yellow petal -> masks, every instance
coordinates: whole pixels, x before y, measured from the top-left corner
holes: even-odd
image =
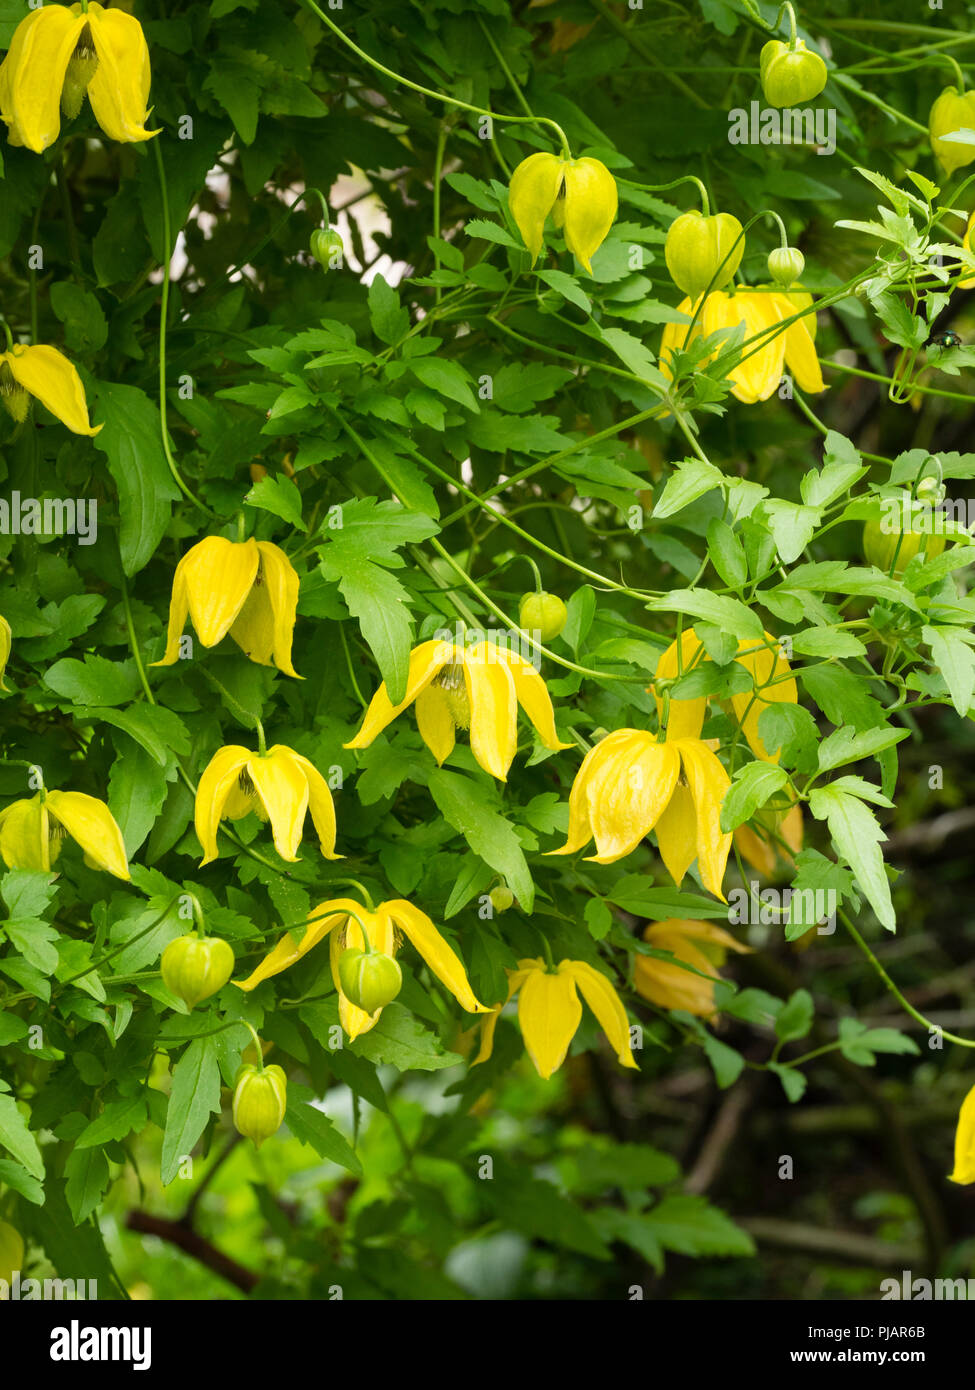
[[[506,1000],[489,1010],[481,1022],[481,1040],[479,1052],[469,1065],[474,1066],[489,1059],[493,1051],[493,1044],[497,1023],[505,1005],[521,987],[531,970],[537,967],[544,968],[544,962],[537,960],[528,963],[529,968],[520,968],[516,970],[507,970],[508,984]],[[527,962],[520,962],[520,967],[524,967]]]
[[[956,1131],[954,1168],[949,1180],[961,1184],[975,1183],[975,1086],[966,1097],[961,1107]]]
[[[554,751],[569,748],[573,744],[560,741],[556,732],[553,706],[544,680],[532,664],[517,654],[498,647],[498,654],[508,667],[513,679],[517,701],[522,707],[536,730],[543,745]]]
[[[166,649],[163,658],[152,665],[171,665],[178,659],[180,642],[189,610],[185,562],[187,556],[178,563],[174,576],[168,620]]]
[[[381,911],[385,911],[416,949],[430,969],[454,996],[466,1011],[472,1013],[489,1011],[474,995],[463,963],[438,931],[429,917],[406,900],[393,900],[383,905]]]
[[[374,1027],[382,1014],[382,1007],[371,1015],[351,1002],[343,992],[338,968],[340,957],[346,949],[362,949],[364,945],[363,932],[355,918],[349,917],[344,932],[336,932],[330,940],[330,964],[333,981],[339,996],[339,1018],[344,1032],[353,1040]],[[364,924],[372,948],[385,954],[395,955],[395,932],[391,918],[386,910],[386,905],[382,905],[374,914],[359,908],[358,913]]]
[[[246,980],[234,982],[243,990],[250,991],[263,981],[290,967],[302,958],[336,927],[347,922],[350,909],[364,916],[364,910],[358,902],[350,899],[334,899],[320,904],[309,914],[308,923],[298,945],[290,933],[286,933],[273,949]]]
[[[509,189],[509,208],[534,262],[541,250],[544,224],[558,194],[563,174],[563,161],[550,153],[537,152],[524,160],[513,171]]]
[[[217,833],[220,822],[226,812],[227,801],[237,784],[240,773],[253,756],[249,750],[239,745],[229,745],[218,750],[200,777],[195,800],[195,828],[204,853],[201,866],[211,862],[218,857]]]
[[[5,361],[15,381],[37,399],[70,430],[78,435],[95,436],[103,426],[90,426],[87,404],[81,380],[72,363],[53,347],[42,345],[33,346],[15,345],[12,350],[0,355],[0,361]]]
[[[571,788],[569,800],[569,826],[566,844],[547,853],[553,855],[564,855],[576,852],[590,841],[592,834],[587,791],[589,780],[602,765],[610,757],[621,747],[629,743],[631,730],[617,730],[607,736],[591,748],[585,756]]]
[[[772,703],[798,703],[798,690],[796,681],[790,677],[791,669],[787,660],[781,656],[778,641],[767,631],[764,635],[767,645],[759,646],[755,641],[741,640],[736,661],[752,675],[754,690],[741,692],[732,696],[733,708],[752,751],[761,759],[777,762],[780,754],[769,754],[758,732],[758,721],[763,711]]]
[[[630,746],[623,745],[599,772],[590,777],[587,789],[589,813],[598,853],[589,857],[602,864],[613,862],[629,854],[656,825],[672,797],[680,771],[680,758],[670,742],[658,743],[650,733],[631,731]]]
[[[10,625],[4,617],[0,614],[0,689],[7,690],[3,678],[12,647],[12,635]]]
[[[442,765],[455,746],[455,724],[442,688],[431,683],[416,696],[416,714],[418,730],[424,742],[433,754],[438,763]]]
[[[689,786],[677,785],[666,809],[658,821],[656,827],[657,842],[664,865],[678,887],[697,856],[697,813]]]
[[[66,7],[54,4],[34,10],[16,28],[4,66],[6,70],[7,112],[3,118],[15,125],[21,142],[36,153],[41,153],[56,141],[60,132],[60,100],[68,65],[87,20],[84,14],[74,14]]]
[[[692,302],[690,298],[685,298],[678,306],[676,312],[687,320],[683,323],[667,322],[663,328],[659,358],[659,365],[665,376],[672,380],[673,373],[670,359],[673,353],[684,351],[701,335],[702,329],[701,317],[699,315],[692,328],[689,321],[694,318],[696,301]]]
[[[47,809],[96,865],[125,880],[131,878],[122,833],[105,803],[88,795],[75,792],[49,791],[47,795]]]
[[[771,294],[743,291],[733,294],[719,290],[707,297],[702,315],[702,331],[707,335],[720,329],[745,324],[744,341],[778,324],[779,318]],[[742,402],[751,404],[768,399],[777,390],[783,375],[785,347],[784,336],[779,334],[766,340],[756,349],[754,344],[745,349],[745,358],[727,372],[734,385],[731,393]]]
[[[148,47],[141,26],[135,18],[118,8],[105,9],[99,4],[91,0],[87,17],[99,64],[87,87],[87,94],[98,125],[111,139],[121,142],[146,141],[160,132],[147,132],[144,127],[148,115],[147,104],[150,86],[150,60]]]
[[[679,642],[675,639],[662,655],[655,673],[654,680],[674,680],[686,674],[708,658],[694,628],[681,632]],[[707,707],[707,698],[702,697],[688,700],[669,699],[666,732],[667,741],[688,737],[698,738],[702,730]],[[663,719],[663,702],[655,690],[658,718]]]
[[[295,863],[298,857],[296,852],[301,840],[304,821],[309,802],[308,778],[290,749],[282,745],[275,745],[263,756],[252,756],[248,763],[247,771],[253,782],[256,794],[267,812],[271,824],[275,846],[281,858]]]
[[[652,925],[644,931],[644,939],[656,949],[671,952],[675,957],[703,974],[703,978],[678,964],[637,954],[634,963],[634,985],[638,993],[662,1009],[681,1009],[700,1017],[710,1017],[715,1011],[713,980],[720,978],[714,964],[686,937],[684,929],[691,924],[681,921],[669,921]]]
[[[498,658],[497,649],[487,643],[480,643],[465,653],[463,663],[465,680],[471,707],[470,746],[475,758],[483,769],[501,781],[505,780],[517,748],[517,699],[513,677],[507,664]]]
[[[41,871],[50,871],[53,856],[51,855],[47,812],[39,794],[32,798],[20,800],[7,807],[0,816],[0,854],[8,868]]]
[[[353,739],[343,746],[349,749],[361,749],[369,746],[381,731],[411,704],[421,691],[426,688],[443,667],[461,659],[451,644],[439,639],[434,639],[414,648],[410,655],[406,693],[402,701],[394,706],[389,699],[385,682],[381,684],[367,709],[360,729]]]
[[[678,745],[685,775],[693,797],[697,815],[697,836],[698,866],[701,879],[706,888],[724,901],[722,881],[732,841],[731,834],[720,830],[720,812],[723,799],[730,785],[730,777],[717,757],[701,740],[682,740]]]
[[[329,786],[324,777],[307,758],[297,753],[292,753],[292,757],[304,773],[307,780],[309,807],[314,825],[320,841],[321,852],[326,859],[334,860],[344,857],[335,853],[336,833],[336,820],[334,803]]]
[[[611,982],[602,974],[585,962],[564,960],[558,966],[559,972],[572,978],[603,1029],[621,1064],[637,1070],[638,1065],[633,1056],[629,1038],[629,1024],[624,1006]]]
[[[260,570],[243,606],[230,631],[230,636],[253,661],[265,665],[274,665],[285,673],[300,679],[292,664],[291,653],[299,590],[299,578],[289,559],[279,547],[267,542],[256,542],[260,557]]]
[[[618,205],[617,184],[609,170],[598,160],[589,157],[567,161],[564,166],[565,200],[564,234],[567,248],[573,253],[587,271],[591,275],[591,258],[606,237],[615,218]]]
[[[239,544],[222,537],[207,537],[192,547],[178,564],[176,578],[182,570],[185,580],[190,618],[202,644],[206,647],[214,646],[226,635],[243,607],[257,575],[260,556],[253,538]]]
[[[519,998],[519,1020],[526,1048],[540,1076],[548,1080],[562,1063],[581,1020],[582,1010],[574,981],[568,974],[550,974],[539,968],[530,972],[521,988]]]

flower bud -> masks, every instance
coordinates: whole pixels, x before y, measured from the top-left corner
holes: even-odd
[[[919,481],[916,488],[917,497],[925,501],[940,503],[945,495],[945,487],[935,476],[927,475]]]
[[[975,91],[960,94],[953,85],[944,89],[932,105],[929,117],[929,132],[933,152],[948,176],[975,160],[975,145],[943,140],[945,135],[964,129],[975,129]]]
[[[341,265],[344,255],[344,245],[341,236],[337,230],[329,226],[325,228],[317,228],[311,234],[309,242],[309,248],[312,255],[326,271]]]
[[[342,991],[351,1003],[371,1015],[392,1001],[399,994],[402,984],[402,973],[399,964],[392,956],[376,951],[365,952],[357,949],[347,949],[339,959],[338,970]]]
[[[828,73],[825,62],[819,54],[808,49],[804,41],[799,38],[794,48],[780,41],[774,40],[764,45],[760,57],[761,82],[766,99],[774,107],[792,107],[812,100],[822,92],[827,82]]]
[[[506,884],[499,884],[492,889],[489,895],[492,906],[496,912],[505,912],[511,907],[514,901],[514,894]]]
[[[286,1112],[287,1079],[282,1067],[275,1065],[266,1066],[263,1070],[252,1064],[244,1064],[237,1074],[233,1104],[233,1124],[243,1137],[252,1139],[257,1148],[280,1128]]]
[[[768,255],[768,270],[773,282],[787,288],[801,278],[805,265],[804,255],[796,248],[790,246],[777,248]]]
[[[519,626],[531,633],[537,633],[540,641],[544,643],[553,639],[561,633],[566,623],[567,611],[565,603],[556,595],[542,591],[526,593],[521,599],[519,606]]]
[[[234,968],[235,960],[232,948],[225,940],[215,937],[200,937],[195,934],[188,934],[173,940],[162,954],[161,967],[162,979],[167,988],[185,1002],[191,1009],[198,1003],[219,991],[229,980]]]
[[[741,222],[730,214],[704,215],[695,209],[679,216],[672,222],[665,241],[665,258],[668,270],[675,284],[695,302],[706,290],[718,290],[732,281],[742,258],[744,247]]]
[[[921,551],[930,559],[940,554],[945,550],[946,536],[928,532],[932,511],[930,505],[906,504],[902,515],[903,533],[898,529],[889,529],[879,520],[868,521],[864,526],[863,539],[864,556],[870,564],[886,573],[890,572],[893,564],[893,578],[901,578],[911,560]]]
[[[11,1224],[4,1222],[0,1222],[0,1280],[5,1281],[7,1285],[11,1283],[13,1272],[22,1269],[24,1251],[24,1242],[18,1231]]]

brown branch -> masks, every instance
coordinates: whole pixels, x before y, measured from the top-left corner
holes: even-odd
[[[128,1229],[138,1233],[154,1235],[175,1245],[245,1293],[251,1293],[259,1281],[259,1276],[225,1254],[183,1222],[156,1216],[138,1209],[128,1213],[126,1224]]]
[[[752,1234],[759,1243],[838,1257],[885,1268],[911,1269],[921,1266],[924,1260],[924,1251],[916,1245],[898,1245],[857,1233],[829,1230],[817,1226],[766,1217],[736,1218],[736,1223]]]
[[[724,1097],[711,1128],[705,1137],[696,1160],[684,1183],[685,1191],[696,1194],[704,1194],[718,1176],[738,1135],[742,1121],[754,1098],[759,1083],[753,1075],[745,1075]]]

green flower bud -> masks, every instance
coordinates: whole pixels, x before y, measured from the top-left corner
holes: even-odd
[[[235,965],[234,951],[225,940],[215,937],[200,937],[195,934],[188,934],[173,940],[162,954],[161,969],[163,982],[169,990],[183,1000],[191,1009],[198,1003],[219,991],[229,980]]]
[[[331,227],[315,229],[310,236],[309,247],[312,255],[326,271],[341,264],[344,257],[344,244],[338,231]]]
[[[796,248],[790,246],[775,249],[768,255],[768,271],[773,281],[784,287],[789,287],[801,278],[805,267],[804,255]]]
[[[819,54],[808,49],[804,41],[799,38],[794,48],[776,39],[765,44],[760,54],[760,71],[763,90],[766,98],[772,106],[782,108],[800,105],[817,97],[824,89],[828,76],[826,64]]]
[[[547,642],[558,636],[563,630],[567,617],[566,604],[557,596],[543,591],[526,593],[520,600],[519,609],[519,625],[530,633],[537,633],[541,642]]]
[[[257,1148],[280,1128],[286,1112],[287,1078],[281,1066],[269,1065],[261,1071],[255,1064],[244,1064],[237,1074],[233,1104],[233,1124],[243,1137],[252,1139]]]
[[[499,884],[491,890],[489,897],[494,910],[498,912],[505,912],[511,907],[514,901],[514,894],[507,885]]]
[[[339,959],[338,970],[342,991],[351,1003],[371,1015],[397,997],[402,985],[402,973],[399,964],[392,956],[376,951],[365,952],[357,949],[347,949]]]
[[[865,557],[870,564],[888,574],[894,564],[893,577],[900,578],[913,558],[922,551],[929,559],[941,554],[945,550],[946,538],[943,534],[929,533],[921,528],[927,525],[932,515],[930,506],[914,506],[904,518],[904,531],[887,529],[879,519],[865,523],[863,535],[863,548]]]
[[[742,258],[744,247],[741,223],[731,214],[705,216],[695,209],[676,217],[669,228],[664,249],[667,267],[673,281],[693,301],[706,291],[720,289],[732,280]]]

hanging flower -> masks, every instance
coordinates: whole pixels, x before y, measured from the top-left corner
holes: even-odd
[[[239,819],[253,811],[263,820],[270,820],[275,846],[281,858],[296,863],[306,814],[310,810],[323,856],[328,859],[342,858],[335,853],[336,820],[333,800],[327,782],[308,759],[284,745],[275,745],[265,752],[254,753],[240,745],[228,745],[217,751],[200,778],[195,803],[195,827],[205,854],[200,867],[218,858],[217,832],[221,819]]]
[[[975,1184],[975,1086],[966,1097],[961,1107],[956,1132],[954,1169],[949,1180],[959,1184]]]
[[[758,732],[759,716],[774,703],[798,703],[798,689],[788,661],[783,657],[778,640],[765,631],[765,645],[757,639],[740,639],[735,662],[746,670],[752,679],[752,689],[733,694],[730,698],[732,708],[750,747],[758,758],[777,763],[779,752],[769,753]],[[709,658],[694,628],[683,630],[679,643],[676,639],[661,656],[655,675],[655,682],[672,681]],[[667,722],[667,738],[699,738],[703,726],[708,700],[705,695],[690,699],[670,699]],[[663,702],[659,691],[655,694],[658,716],[662,717]]]
[[[517,970],[509,970],[507,1002],[518,992],[518,1017],[526,1049],[539,1075],[546,1080],[561,1066],[582,1018],[580,992],[604,1031],[621,1065],[638,1070],[629,1042],[629,1026],[624,1006],[610,981],[586,962],[563,959],[554,970],[541,958],[519,960]],[[495,1029],[504,1005],[498,1005],[483,1022],[481,1048],[472,1066],[487,1060],[492,1054]]]
[[[345,747],[353,750],[368,747],[382,730],[415,700],[418,731],[440,765],[454,749],[456,729],[469,729],[472,754],[484,770],[504,782],[517,748],[517,708],[523,707],[544,745],[553,751],[572,746],[559,740],[555,728],[553,708],[544,681],[529,661],[501,646],[485,641],[466,647],[436,638],[415,648],[410,655],[406,694],[395,707],[389,699],[385,681],[373,697],[357,734]]]
[[[760,345],[752,343],[744,349],[744,359],[728,370],[727,375],[733,383],[732,394],[740,401],[751,404],[768,399],[777,391],[787,366],[801,390],[810,394],[821,393],[825,388],[815,348],[816,316],[811,312],[812,296],[798,286],[792,289],[718,290],[707,296],[693,326],[669,323],[665,326],[661,340],[660,367],[666,376],[673,377],[669,359],[674,352],[685,350],[699,337],[744,325],[744,342],[765,333]],[[678,305],[678,312],[690,320],[696,309],[689,298]],[[773,336],[770,330],[799,312],[804,316]]]
[[[15,801],[0,813],[0,854],[8,868],[48,872],[60,854],[62,838],[68,834],[80,846],[90,867],[106,870],[123,880],[130,880],[130,875],[122,833],[105,803],[86,794],[43,789],[32,798]]]
[[[178,660],[181,636],[188,615],[203,646],[212,647],[228,634],[251,660],[263,665],[273,665],[290,676],[298,676],[292,665],[291,654],[300,580],[287,555],[274,543],[250,539],[237,543],[221,537],[206,537],[191,548],[178,563],[174,577],[165,654],[155,665],[170,665]]]
[[[9,51],[0,68],[0,115],[9,128],[9,142],[41,153],[59,138],[61,112],[70,120],[78,116],[86,94],[98,124],[109,138],[119,142],[147,141],[156,133],[144,129],[150,84],[149,52],[140,23],[123,9],[107,9],[93,0],[87,6],[47,4],[28,13],[15,30]]]
[[[802,849],[804,834],[801,806],[796,804],[783,811],[769,804],[754,816],[750,824],[742,824],[733,833],[733,842],[738,852],[753,869],[770,879],[775,873],[780,859],[791,865],[797,853]]]
[[[609,864],[629,854],[654,829],[663,862],[678,886],[696,857],[702,881],[711,892],[723,899],[721,884],[733,837],[720,829],[720,808],[731,779],[713,751],[700,739],[688,737],[659,742],[652,733],[624,728],[606,736],[585,757],[570,791],[568,840],[565,845],[549,854],[571,854],[595,839],[598,853],[587,857],[601,864]]]
[[[19,423],[26,419],[31,397],[36,398],[73,433],[94,437],[103,425],[91,426],[84,389],[74,365],[56,349],[46,345],[13,344],[6,351],[0,352],[0,401],[11,416]]]
[[[718,968],[723,963],[727,949],[744,954],[752,949],[740,943],[727,931],[707,921],[669,919],[651,924],[644,930],[643,939],[655,949],[669,952],[693,969],[686,969],[680,964],[641,954],[634,956],[634,986],[638,993],[660,1008],[683,1010],[701,1018],[715,1014],[714,981],[720,978]]]
[[[248,991],[299,961],[326,937],[330,936],[330,959],[332,978],[339,996],[339,1017],[344,1030],[351,1040],[374,1027],[382,1013],[382,1006],[371,1015],[354,1005],[344,994],[338,965],[346,950],[362,950],[365,945],[364,930],[371,949],[394,958],[399,948],[400,932],[412,944],[432,972],[444,985],[466,1011],[472,1013],[489,1011],[475,997],[462,962],[425,913],[404,900],[394,900],[381,904],[373,912],[351,899],[336,899],[323,902],[309,914],[308,923],[299,945],[288,933],[246,980],[237,982],[241,989]]]
[[[3,679],[12,646],[12,634],[10,626],[6,618],[0,615],[0,689],[4,690],[8,689]]]
[[[591,275],[591,258],[605,238],[615,218],[618,206],[618,195],[615,180],[605,165],[593,158],[567,159],[548,153],[537,152],[524,160],[514,169],[509,190],[509,207],[534,263],[541,251],[545,219],[551,214],[554,225],[563,231],[567,248]]]

